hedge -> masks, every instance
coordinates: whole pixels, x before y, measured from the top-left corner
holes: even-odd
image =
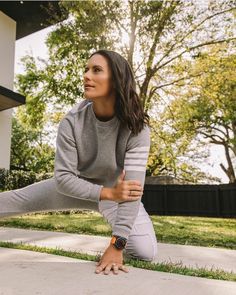
[[[12,170],[0,169],[0,191],[12,190],[16,189],[21,188],[39,181],[53,177],[53,173],[51,173],[37,174],[31,171],[16,170]]]

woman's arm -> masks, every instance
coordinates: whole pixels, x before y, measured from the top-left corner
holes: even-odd
[[[125,158],[124,168],[125,172],[125,180],[138,180],[141,184],[142,188],[144,188],[145,177],[146,173],[146,167],[150,146],[150,130],[148,126],[144,126],[146,127],[136,136],[132,135],[128,142]],[[139,198],[135,201],[129,202],[122,202],[118,204],[118,208],[116,218],[114,225],[112,229],[112,235],[116,235],[128,238],[133,226],[136,217],[138,213],[141,198]]]
[[[73,114],[69,112],[61,121],[59,125],[57,136],[56,145],[56,152],[55,161],[54,176],[57,190],[61,193],[69,196],[81,199],[85,199],[99,203],[101,191],[103,186],[91,183],[85,180],[78,177],[78,153],[74,136],[74,118]]]
[[[125,178],[123,184],[131,181],[131,180],[140,182],[143,189],[145,179],[146,169],[146,165],[148,157],[150,146],[150,131],[148,127],[146,127],[136,136],[131,136],[128,142],[125,158],[124,168],[125,172]],[[112,235],[116,235],[128,238],[133,226],[136,217],[138,213],[141,197],[140,197],[135,201],[129,202],[125,201],[118,204],[118,208],[115,222],[112,229]],[[128,270],[123,264],[123,251],[114,249],[113,245],[110,244],[101,258],[98,264],[96,269],[96,273],[99,273],[105,269],[105,273],[108,274],[114,262],[117,264],[116,269],[116,273],[118,272],[118,268],[124,270],[122,271],[128,272]]]

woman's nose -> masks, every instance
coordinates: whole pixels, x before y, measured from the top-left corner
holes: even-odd
[[[83,77],[84,75],[84,81],[89,80],[90,80],[90,73],[88,69],[84,74]]]

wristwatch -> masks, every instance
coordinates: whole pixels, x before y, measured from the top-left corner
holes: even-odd
[[[127,241],[127,239],[123,237],[114,235],[114,237],[113,235],[110,243],[111,244],[117,249],[121,250],[125,248]]]

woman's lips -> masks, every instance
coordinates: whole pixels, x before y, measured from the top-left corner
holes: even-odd
[[[86,86],[84,87],[86,91],[87,90],[94,88],[94,86]]]

